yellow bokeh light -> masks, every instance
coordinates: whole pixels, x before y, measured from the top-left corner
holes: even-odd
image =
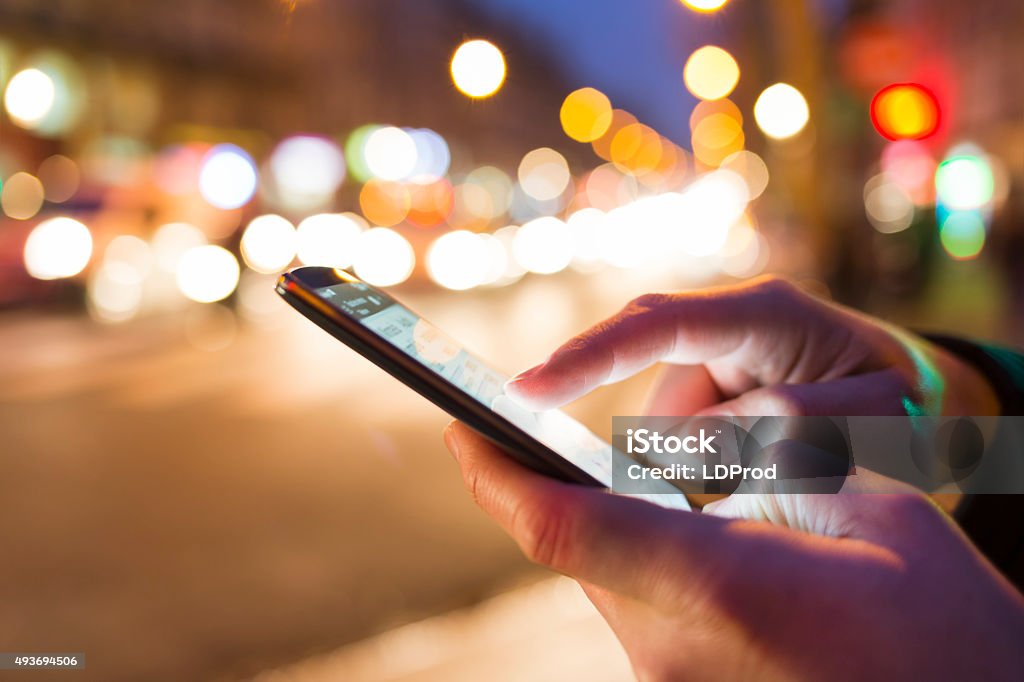
[[[698,49],[689,57],[684,68],[684,82],[689,91],[697,97],[706,100],[716,100],[728,96],[737,85],[740,75],[739,65],[729,52],[717,46],[708,45]]]
[[[609,162],[612,158],[611,153],[611,146],[617,132],[628,125],[637,123],[637,119],[631,114],[623,110],[615,109],[612,113],[612,119],[610,124],[604,134],[592,141],[592,147],[596,155]]]
[[[611,160],[621,170],[639,176],[650,172],[657,166],[662,156],[662,145],[660,136],[649,127],[641,124],[632,124],[626,126],[617,132],[612,141],[611,148]]]
[[[681,0],[682,3],[693,10],[704,13],[708,13],[716,11],[722,8],[729,0]]]
[[[0,196],[0,205],[8,217],[19,220],[28,220],[37,214],[42,206],[44,199],[44,188],[39,179],[29,173],[21,171],[11,176],[4,184]]]
[[[694,107],[689,120],[689,125],[691,132],[695,130],[700,121],[709,116],[715,114],[724,114],[732,118],[741,126],[744,120],[741,112],[737,105],[727,98],[711,101],[701,101]]]
[[[743,149],[745,140],[742,128],[735,119],[724,113],[715,113],[701,119],[694,128],[692,135],[692,146],[695,157],[702,163],[708,166],[717,167],[729,156]]]
[[[478,39],[465,42],[459,46],[452,58],[450,68],[454,84],[463,93],[472,98],[483,98],[493,95],[503,84],[506,73],[506,65],[502,52],[493,44],[485,40]]]
[[[777,139],[784,139],[792,137],[801,131],[809,121],[809,109],[806,99],[795,87],[784,83],[777,83],[764,90],[758,98],[754,107],[754,115],[758,126],[767,136]]]
[[[610,100],[601,92],[593,88],[586,87],[577,90],[569,94],[565,99],[560,110],[560,118],[563,129],[570,138],[580,142],[590,142],[599,138],[607,131],[612,122],[612,110]]]

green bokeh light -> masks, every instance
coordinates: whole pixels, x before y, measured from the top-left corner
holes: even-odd
[[[357,128],[350,133],[344,144],[344,153],[350,175],[363,184],[373,177],[365,159],[364,150],[366,141],[373,132],[382,127],[377,124],[367,124]]]
[[[966,260],[976,257],[981,251],[984,246],[986,234],[984,222],[980,214],[975,211],[956,211],[949,214],[940,227],[940,239],[943,246],[950,256],[958,260]]]
[[[957,210],[967,210],[979,208],[987,204],[992,200],[994,191],[994,180],[992,170],[989,164],[984,158],[972,155],[952,156],[942,162],[936,171],[935,184],[938,201],[947,208]]]

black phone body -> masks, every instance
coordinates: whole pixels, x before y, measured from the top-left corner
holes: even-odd
[[[519,463],[545,475],[570,483],[610,489],[613,469],[634,462],[560,410],[534,414],[517,407],[503,393],[506,378],[469,353],[465,349],[386,293],[344,270],[313,266],[298,268],[279,277],[276,289],[285,301],[324,330],[450,414],[494,442]],[[689,509],[684,494],[668,484],[660,481],[651,489],[655,503],[674,508]]]

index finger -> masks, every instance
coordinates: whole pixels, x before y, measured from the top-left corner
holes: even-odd
[[[656,363],[699,364],[728,356],[735,356],[738,366],[754,376],[760,372],[765,359],[746,343],[754,332],[766,337],[777,336],[783,343],[785,334],[772,334],[773,330],[784,331],[787,324],[784,306],[780,306],[779,293],[790,294],[793,286],[775,279],[764,278],[747,284],[679,294],[649,294],[635,299],[616,315],[575,337],[555,351],[545,363],[515,378],[506,385],[506,392],[518,402],[535,411],[553,408],[572,401],[603,385],[625,379]],[[775,353],[793,352],[782,343],[774,344]]]

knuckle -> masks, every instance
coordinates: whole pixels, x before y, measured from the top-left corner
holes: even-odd
[[[751,287],[758,291],[786,295],[798,295],[801,291],[797,285],[789,279],[778,275],[770,274],[758,278],[751,283]]]
[[[653,292],[651,293],[646,293],[632,300],[626,307],[627,311],[633,313],[643,313],[658,309],[670,304],[674,301],[676,296],[674,294]]]
[[[565,504],[520,504],[515,510],[512,522],[513,532],[524,554],[531,562],[557,569],[568,568],[572,550],[573,525]]]

